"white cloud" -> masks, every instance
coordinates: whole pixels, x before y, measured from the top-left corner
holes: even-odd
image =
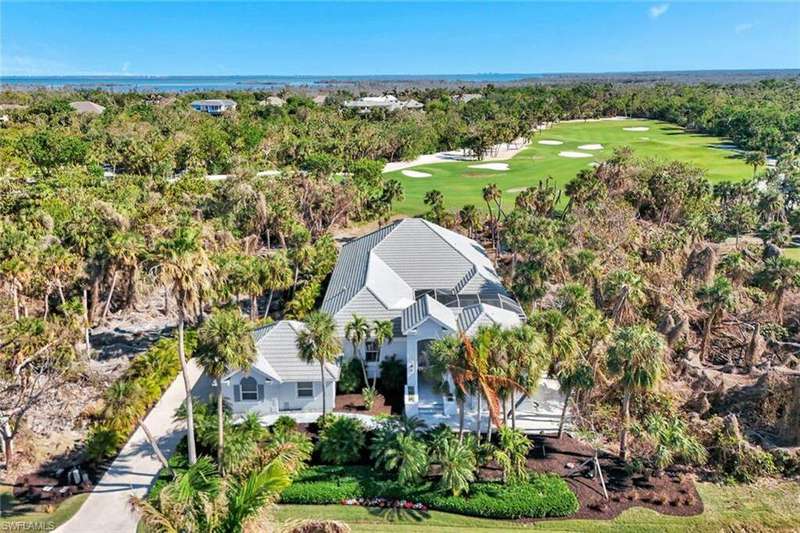
[[[735,26],[735,33],[739,34],[744,33],[749,31],[753,28],[753,24],[751,23],[743,23]]]
[[[650,7],[648,12],[651,19],[656,19],[660,17],[665,14],[668,10],[671,5],[667,3],[663,3],[665,4],[661,4],[655,5]]]
[[[128,61],[124,62],[121,68],[122,73],[127,74],[129,73],[130,63],[131,62]]]

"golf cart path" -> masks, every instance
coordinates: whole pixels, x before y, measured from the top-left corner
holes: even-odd
[[[112,464],[75,515],[67,522],[54,531],[60,533],[136,533],[139,517],[130,509],[129,500],[131,496],[144,497],[162,467],[141,429],[137,428]],[[186,431],[186,422],[173,420],[174,413],[185,399],[185,391],[182,377],[180,373],[143,421],[166,456],[171,456]],[[202,388],[209,387],[206,379],[201,380],[202,370],[191,360],[189,366],[189,376],[194,396],[203,396]]]

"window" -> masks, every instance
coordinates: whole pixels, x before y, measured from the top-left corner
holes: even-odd
[[[365,344],[365,357],[367,362],[377,362],[379,359],[379,349],[376,341],[372,340],[368,340]]]
[[[313,397],[313,382],[297,382],[297,398],[308,398]]]
[[[245,377],[240,381],[241,393],[241,399],[244,401],[258,401],[258,387],[255,378],[251,377]]]

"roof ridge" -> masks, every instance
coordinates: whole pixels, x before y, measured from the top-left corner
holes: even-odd
[[[417,218],[425,224],[429,231],[430,231],[443,241],[451,248],[455,251],[471,265],[471,267],[477,270],[476,263],[455,246],[447,239],[432,227],[434,225],[447,231],[449,231],[460,237],[476,243],[482,249],[484,247],[476,241],[444,227],[433,223],[423,218]]]
[[[404,221],[410,219],[406,218],[397,220],[388,225],[379,227],[374,230],[370,232],[355,238],[349,241],[342,246],[342,248],[346,247],[373,235],[388,228],[392,228],[392,230],[387,232],[387,234],[382,238],[380,242],[388,236],[398,225]],[[374,246],[368,250],[371,252]]]

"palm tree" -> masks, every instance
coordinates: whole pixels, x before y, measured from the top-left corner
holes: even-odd
[[[425,443],[417,438],[412,434],[401,433],[396,435],[389,446],[384,449],[381,461],[388,472],[397,471],[399,482],[405,485],[412,485],[417,483],[427,472],[429,464],[428,451]]]
[[[472,204],[467,204],[459,212],[459,221],[462,227],[466,229],[469,237],[473,238],[477,230],[480,226],[480,218],[476,206]]]
[[[646,325],[636,325],[619,329],[614,336],[614,343],[609,349],[607,355],[607,365],[610,372],[618,377],[618,383],[623,393],[620,430],[620,458],[625,460],[627,456],[627,435],[630,423],[630,407],[631,397],[634,392],[652,390],[659,382],[666,370],[666,366],[664,361],[665,341],[661,335]]]
[[[500,465],[503,470],[503,483],[524,481],[528,478],[527,465],[527,455],[531,448],[532,444],[526,435],[513,429],[505,427],[499,429],[499,446],[494,452],[493,457]]]
[[[296,341],[300,356],[306,363],[318,362],[320,367],[323,395],[323,415],[326,414],[326,390],[325,365],[334,361],[337,355],[341,352],[341,348],[335,336],[335,323],[330,315],[321,311],[316,311],[309,314],[306,319],[305,328],[299,333]]]
[[[762,151],[750,151],[746,152],[744,157],[747,164],[753,167],[753,176],[755,176],[757,171],[758,167],[762,166],[766,164],[766,154]]]
[[[217,460],[220,471],[224,476],[223,464],[224,442],[224,417],[222,386],[222,379],[229,371],[250,369],[256,358],[256,351],[249,324],[241,316],[237,310],[225,310],[214,314],[203,325],[199,330],[197,347],[194,354],[199,364],[210,378],[217,382],[218,452]]]
[[[489,211],[491,233],[492,235],[492,245],[496,252],[499,253],[499,247],[498,228],[500,216],[502,215],[502,192],[496,184],[488,184],[482,190],[482,196],[486,204]],[[492,209],[492,203],[495,207],[495,210]]]
[[[710,344],[711,334],[714,325],[724,311],[733,309],[735,304],[735,296],[731,282],[725,276],[716,276],[713,283],[698,290],[697,295],[701,302],[701,307],[707,311],[707,317],[703,332],[700,355],[701,360],[705,359]]]
[[[563,434],[567,410],[572,392],[578,390],[590,390],[594,385],[594,375],[593,368],[580,357],[573,357],[568,359],[562,359],[557,366],[557,371],[556,375],[559,382],[560,388],[564,395],[562,411],[559,424],[557,438],[561,438]]]
[[[394,334],[394,326],[390,320],[374,320],[372,327],[372,334],[377,346],[378,354],[380,354],[383,347],[392,342]],[[377,372],[373,378],[372,388],[375,389],[377,377]]]
[[[617,325],[626,326],[635,323],[638,318],[637,309],[646,302],[646,295],[644,289],[644,283],[641,277],[631,271],[620,270],[612,273],[606,278],[604,286],[604,298],[610,304],[612,317]]]
[[[361,363],[365,387],[369,382],[366,369],[366,363],[364,359],[361,355],[361,347],[366,341],[369,336],[370,329],[369,324],[366,319],[354,314],[350,322],[347,323],[344,330],[346,339],[351,342],[354,355]]]
[[[477,466],[477,459],[473,450],[467,443],[453,438],[440,439],[439,445],[432,453],[433,459],[440,465],[441,475],[439,485],[441,489],[450,492],[454,497],[469,491],[470,483],[475,482],[475,470]]]
[[[437,380],[446,373],[450,374],[453,380],[457,385],[454,391],[459,413],[459,440],[463,439],[465,408],[465,401],[472,389],[464,374],[467,368],[466,354],[463,348],[463,344],[458,337],[446,337],[432,343],[429,348],[429,365],[428,370]],[[460,381],[463,385],[459,386]]]
[[[785,296],[787,291],[800,287],[800,262],[783,256],[768,258],[764,263],[764,267],[757,275],[757,282],[761,286],[775,295],[775,307],[779,324],[783,324],[783,313]]]
[[[262,286],[268,288],[269,292],[265,310],[263,317],[267,318],[272,302],[275,290],[287,290],[292,282],[292,271],[286,254],[282,252],[278,252],[269,256],[261,272],[262,277],[261,280]]]
[[[544,339],[535,329],[525,324],[504,332],[505,351],[508,359],[505,376],[523,385],[527,391],[526,395],[531,395],[539,384],[540,379],[546,370],[549,362]],[[512,429],[516,429],[516,408],[518,401],[516,397],[516,390],[511,388],[511,423]]]
[[[213,274],[213,268],[201,241],[198,229],[184,225],[177,228],[171,239],[161,241],[157,247],[155,261],[159,277],[165,286],[169,286],[176,299],[178,315],[178,349],[186,395],[188,454],[190,464],[194,464],[197,460],[193,418],[191,387],[185,350],[184,333],[186,312],[193,308],[201,291],[206,291],[210,287]]]

